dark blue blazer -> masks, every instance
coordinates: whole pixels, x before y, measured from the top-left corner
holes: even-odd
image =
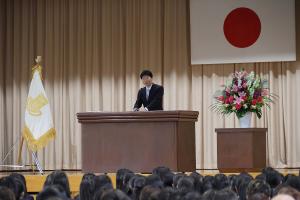
[[[152,84],[152,86],[150,90],[149,95],[148,101],[147,102],[146,95],[146,87],[141,88],[138,93],[136,102],[134,106],[135,109],[139,109],[142,105],[150,111],[153,110],[163,110],[163,105],[162,107],[163,102],[163,98],[164,90],[163,86],[158,85],[156,84]]]

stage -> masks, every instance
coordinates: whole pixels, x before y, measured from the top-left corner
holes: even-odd
[[[20,173],[24,175],[26,180],[27,185],[27,189],[29,193],[35,194],[42,190],[44,182],[45,182],[47,175],[51,173],[53,171],[45,171],[45,175],[39,175],[39,173],[37,172],[23,171],[0,171],[0,177],[7,176],[11,173],[14,172]],[[70,187],[73,196],[77,194],[78,194],[79,190],[80,184],[83,174],[81,171],[71,170],[66,171],[64,170],[66,172],[69,179]],[[275,169],[277,170],[285,175],[288,174],[294,174],[298,176],[299,175],[299,171],[300,169],[296,168],[298,169]],[[197,170],[197,172],[205,176],[208,175],[214,175],[219,173],[219,170]],[[111,178],[114,188],[116,185],[116,174],[114,173],[110,173],[106,174]],[[251,176],[255,177],[261,172],[250,172]],[[235,174],[239,174],[237,173],[225,173],[226,175]],[[143,175],[147,176],[147,173]]]

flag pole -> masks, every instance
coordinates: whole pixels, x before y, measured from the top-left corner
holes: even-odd
[[[24,137],[22,136],[21,135],[21,140],[18,152],[18,157],[17,161],[18,165],[21,165],[22,161],[22,157],[21,159],[22,155],[22,150],[24,141]]]

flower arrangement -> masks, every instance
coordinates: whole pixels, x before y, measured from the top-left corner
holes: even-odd
[[[212,106],[212,109],[218,113],[225,115],[235,113],[238,118],[242,118],[246,113],[251,112],[256,113],[257,117],[261,119],[262,113],[262,109],[265,105],[270,109],[270,102],[272,104],[274,95],[270,94],[268,86],[268,81],[260,78],[259,76],[256,76],[254,72],[248,73],[242,70],[232,74],[232,80],[229,81],[224,85],[221,86],[225,89],[217,91],[214,97],[216,101]]]

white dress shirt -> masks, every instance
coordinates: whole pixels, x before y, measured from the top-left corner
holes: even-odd
[[[150,86],[146,86],[146,98],[148,102],[149,95],[152,85],[152,83]]]
[[[146,98],[148,102],[150,92],[152,85],[152,83],[150,86],[146,86]],[[145,107],[145,110],[148,111],[147,107]]]

